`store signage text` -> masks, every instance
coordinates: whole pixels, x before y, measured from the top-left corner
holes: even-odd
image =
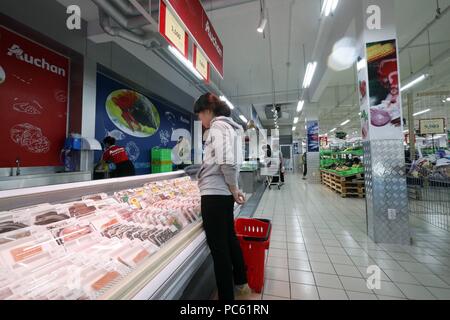
[[[69,16],[66,21],[66,25],[69,30],[81,30],[81,8],[77,5],[70,5],[69,7],[68,5],[66,12]]]
[[[441,134],[445,133],[445,119],[441,118],[437,119],[432,119],[420,120],[420,134],[424,135],[427,134]]]
[[[208,61],[201,51],[195,46],[194,61],[194,65],[197,71],[202,75],[204,79],[209,80],[209,66]]]
[[[43,58],[36,58],[24,52],[19,45],[15,44],[8,49],[7,56],[15,56],[17,59],[42,69],[46,70],[63,77],[66,77],[66,71],[65,69],[49,63]]]
[[[213,34],[211,30],[210,23],[211,22],[207,21],[205,26],[205,30],[208,34],[209,37],[217,52],[222,58],[223,56],[223,52],[218,43],[217,39]]]
[[[167,7],[166,9],[165,32],[165,34],[168,38],[174,45],[174,46],[184,54],[185,54],[186,50],[186,33],[182,26],[179,24],[174,16]]]

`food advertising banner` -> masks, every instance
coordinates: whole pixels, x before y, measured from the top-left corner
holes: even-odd
[[[20,166],[25,167],[52,166],[61,166],[60,155],[67,133],[67,116],[70,64],[69,59],[0,25],[0,104],[2,111],[2,122],[0,132],[0,142],[5,152],[0,153],[0,167],[5,168],[17,166],[16,159],[20,161]]]
[[[132,88],[98,72],[97,79],[96,132],[96,139],[102,141],[107,136],[113,136],[117,141],[117,145],[125,147],[130,159],[135,165],[137,174],[150,174],[151,149],[156,147],[173,149],[180,141],[180,137],[187,142],[189,150],[185,150],[190,159],[190,140],[188,136],[191,134],[192,122],[192,114],[181,112],[174,107],[153,97],[148,97],[136,91]],[[100,160],[101,152],[96,152],[96,162]]]
[[[402,118],[401,99],[399,81],[398,61],[396,39],[373,43],[366,44],[367,56],[369,99],[370,113],[369,111],[370,127],[370,139],[375,140],[394,139],[403,137],[402,132]]]
[[[319,152],[319,142],[320,144],[319,137],[319,122],[316,120],[312,121],[307,121],[307,144],[308,152]]]

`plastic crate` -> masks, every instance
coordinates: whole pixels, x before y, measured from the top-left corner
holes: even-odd
[[[171,172],[173,171],[173,167],[171,163],[170,165],[153,165],[151,166],[151,170],[153,174],[158,173],[162,173]]]
[[[159,161],[170,160],[172,159],[172,151],[171,149],[153,148],[151,151],[151,157],[152,161],[159,160]]]
[[[269,249],[271,230],[271,220],[241,218],[235,221],[235,225],[236,233],[240,243],[247,269],[247,278],[249,287],[258,293],[261,293],[264,285],[265,255],[265,251]]]

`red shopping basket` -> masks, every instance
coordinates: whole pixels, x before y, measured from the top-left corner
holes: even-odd
[[[235,227],[237,236],[240,242],[247,268],[247,275],[249,287],[258,293],[261,293],[264,283],[265,257],[265,252],[268,248],[269,250],[271,230],[271,220],[241,218],[235,221]]]

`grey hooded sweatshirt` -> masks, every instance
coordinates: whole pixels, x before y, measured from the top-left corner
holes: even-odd
[[[197,175],[200,191],[202,196],[211,195],[220,195],[227,196],[232,195],[228,186],[238,186],[238,177],[243,158],[243,128],[235,122],[230,117],[217,117],[212,120],[210,130],[205,142],[204,155],[204,161]]]

